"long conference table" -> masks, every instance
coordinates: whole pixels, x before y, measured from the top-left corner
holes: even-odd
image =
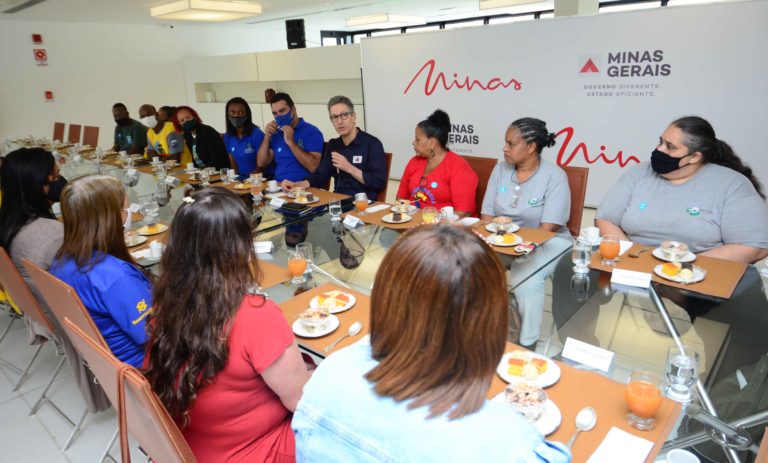
[[[697,453],[701,461],[752,462],[768,421],[768,309],[766,278],[753,266],[749,266],[729,298],[714,297],[654,282],[648,290],[612,284],[608,273],[593,268],[584,278],[573,275],[570,252],[572,240],[552,235],[528,256],[498,254],[509,271],[510,292],[542,271],[547,278],[545,316],[537,352],[554,360],[561,369],[561,379],[546,391],[562,412],[562,422],[547,439],[566,442],[575,430],[575,414],[584,406],[594,406],[599,416],[594,430],[582,433],[572,448],[574,462],[588,461],[614,427],[654,443],[651,449],[636,461],[652,462],[671,449],[686,448]],[[281,307],[291,324],[313,296],[332,289],[341,289],[355,295],[358,303],[351,309],[339,314],[340,326],[332,333],[317,339],[296,337],[301,348],[319,360],[359,340],[369,329],[370,293],[375,275],[384,256],[403,231],[403,227],[388,227],[376,221],[351,228],[332,221],[324,205],[301,217],[285,216],[267,204],[254,206],[254,241],[272,243],[272,252],[257,254],[265,275],[261,286]],[[701,356],[696,404],[755,438],[752,445],[703,425],[685,414],[686,407],[666,399],[656,417],[658,423],[655,431],[645,432],[629,427],[623,418],[627,411],[622,392],[632,370],[646,370],[664,377],[667,347],[680,342],[694,347]],[[569,338],[613,352],[613,359],[605,372],[564,358],[563,347]],[[299,242],[311,243],[314,251],[311,273],[304,284],[292,285],[286,268],[289,251]],[[62,165],[62,174],[70,179],[84,174],[98,172],[124,180],[125,172],[117,162],[83,160],[77,163],[69,162]],[[137,184],[127,189],[130,201],[137,204],[155,190],[156,178],[145,168]],[[160,208],[159,220],[168,224],[190,188],[185,182],[171,190],[168,203]],[[362,333],[342,341],[328,354],[324,348],[343,334],[355,322],[362,322]],[[502,392],[506,384],[497,375],[492,382],[489,399]],[[133,253],[147,248],[152,240],[163,240],[166,234],[158,234],[142,245],[130,249]],[[747,450],[733,450],[719,444],[725,439]],[[250,194],[242,191],[245,202],[250,204]],[[508,342],[507,351],[521,349]],[[150,262],[148,266],[154,272],[162,271]],[[614,461],[631,461],[627,455]],[[178,170],[169,174],[184,178]],[[133,230],[145,223],[132,223]]]

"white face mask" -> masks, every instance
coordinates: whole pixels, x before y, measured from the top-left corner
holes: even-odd
[[[157,124],[157,120],[154,114],[140,119],[140,122],[145,126],[150,129],[154,128]]]

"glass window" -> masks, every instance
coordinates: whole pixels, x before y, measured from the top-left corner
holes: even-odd
[[[605,6],[599,8],[599,13],[611,12],[626,11],[641,10],[657,8],[661,6],[661,2],[644,2],[640,3],[634,3],[617,5]]]
[[[354,34],[353,37],[353,43],[361,43],[361,41],[362,39],[367,37],[367,34],[365,33],[361,33],[363,34]]]
[[[542,13],[539,18],[541,19],[552,18],[554,17],[554,12],[549,12],[547,13]]]
[[[371,37],[386,36],[392,35],[396,35],[401,33],[400,29],[393,29],[391,30],[386,30],[382,31],[374,32],[371,33]]]
[[[502,24],[518,22],[525,21],[534,20],[535,18],[534,14],[525,15],[508,17],[489,18],[489,24]]]
[[[695,4],[713,3],[717,3],[724,2],[732,0],[668,0],[668,6],[692,5]]]
[[[430,25],[432,26],[413,27],[409,27],[406,29],[406,33],[414,33],[430,31],[441,30],[440,29],[439,25]]]
[[[478,20],[472,20],[453,23],[449,23],[445,24],[445,29],[455,29],[480,26],[484,25],[484,20],[480,19]]]
[[[322,46],[336,46],[337,44],[337,38],[333,37],[323,37],[322,40]]]

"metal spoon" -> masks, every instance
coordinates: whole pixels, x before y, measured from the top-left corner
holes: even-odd
[[[640,249],[634,252],[628,254],[628,256],[634,258],[638,258],[641,253],[648,251],[654,248],[650,247],[645,247],[647,248]]]
[[[323,350],[327,353],[330,352],[338,343],[347,337],[355,336],[355,335],[359,334],[362,328],[362,323],[358,321],[352,324],[349,328],[347,333],[339,338]]]
[[[575,421],[577,430],[576,431],[566,445],[570,449],[574,443],[579,433],[583,431],[588,431],[594,428],[597,421],[596,410],[592,407],[584,407],[577,415]]]

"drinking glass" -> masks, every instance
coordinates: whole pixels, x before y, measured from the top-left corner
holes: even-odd
[[[510,217],[502,216],[498,216],[493,218],[493,223],[495,227],[497,234],[504,235],[510,229],[513,223],[513,219]]]
[[[698,366],[699,356],[697,352],[688,346],[683,345],[680,347],[673,345],[668,350],[666,365],[666,378],[669,383],[666,393],[669,398],[678,402],[688,402],[692,400],[693,396],[691,390],[692,386],[696,383],[698,376]]]
[[[366,210],[368,206],[368,198],[366,193],[358,193],[355,195],[354,202],[355,206],[360,216],[364,216],[367,215]]]
[[[620,250],[620,238],[613,235],[606,235],[601,238],[599,249],[602,258],[601,263],[606,266],[615,266]]]
[[[210,171],[207,169],[202,169],[199,174],[200,176],[201,186],[206,187],[210,185]]]
[[[148,225],[153,224],[155,219],[159,212],[159,206],[154,197],[150,196],[142,199],[141,204],[141,211],[145,218],[145,223]]]
[[[261,200],[262,192],[262,183],[259,181],[254,183],[252,178],[252,182],[250,186],[250,192],[254,199],[254,201],[259,201]]]
[[[629,425],[637,429],[645,431],[654,429],[656,420],[652,417],[658,412],[662,404],[662,397],[660,387],[661,381],[658,376],[646,371],[636,371],[631,374],[629,382],[625,390],[625,399],[629,409],[629,413],[625,416]]]
[[[235,183],[238,179],[238,175],[235,170],[236,169],[228,169],[227,172],[227,176],[229,181],[233,183]]]
[[[296,245],[295,249],[302,254],[305,258],[307,263],[306,267],[305,274],[312,272],[313,256],[314,255],[313,251],[312,244],[307,242],[303,242]]]
[[[256,185],[261,185],[262,183],[262,174],[260,173],[251,173],[250,176],[250,180],[251,184]]]
[[[332,221],[340,221],[340,216],[342,212],[342,208],[341,201],[336,200],[330,202],[328,208],[329,206],[329,212],[331,216]]]
[[[438,215],[437,211],[435,207],[427,206],[422,209],[422,222],[427,224],[431,224],[435,223],[438,219]]]
[[[572,261],[574,265],[573,270],[576,274],[586,274],[590,271],[588,266],[591,262],[592,254],[592,250],[591,246],[577,241],[572,248]]]
[[[289,253],[288,264],[288,268],[289,272],[292,276],[292,284],[300,284],[306,282],[306,278],[304,276],[307,266],[306,258],[302,252],[293,251]]]
[[[156,200],[158,205],[162,207],[166,205],[170,202],[170,198],[171,194],[170,195],[169,187],[163,182],[158,182],[156,189],[153,195]]]
[[[219,170],[220,180],[223,184],[227,184],[229,183],[228,170],[227,168],[223,168]]]

